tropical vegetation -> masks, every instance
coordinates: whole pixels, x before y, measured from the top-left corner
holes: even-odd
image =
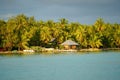
[[[81,24],[78,22],[70,22],[66,19],[64,18],[58,19],[60,20],[56,22],[52,20],[42,21],[44,20],[34,20],[36,19],[32,16],[33,17],[27,17],[27,16],[23,14],[19,14],[19,15],[11,17],[6,21],[1,19],[0,22],[0,47],[3,48],[8,51],[9,50],[20,50],[27,49],[33,46],[48,47],[57,48],[61,48],[61,46],[60,44],[66,40],[70,39],[80,44],[79,47],[80,48],[120,48],[120,24],[116,23],[112,23],[104,22],[105,21],[101,18],[98,18],[95,22],[95,23],[91,25]]]

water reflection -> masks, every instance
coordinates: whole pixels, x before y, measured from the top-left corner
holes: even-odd
[[[28,54],[24,53],[26,54],[22,53],[0,53],[0,56],[5,57],[15,57],[13,56],[20,57],[27,56],[36,55],[40,55],[49,56],[62,55],[79,55],[92,54],[100,54],[109,53],[113,52],[114,54],[114,52],[119,53],[120,53],[120,51],[118,50],[111,50],[107,51],[101,51],[89,52],[90,51],[86,52],[41,52],[37,53],[39,52],[31,54],[27,53]]]

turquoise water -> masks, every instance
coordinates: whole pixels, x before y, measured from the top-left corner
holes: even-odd
[[[81,53],[68,52],[63,54],[49,55],[8,55],[2,56],[4,55],[0,55],[0,80],[120,80],[120,52],[109,51],[107,52],[86,52],[85,54]]]

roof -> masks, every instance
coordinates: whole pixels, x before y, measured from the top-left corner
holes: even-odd
[[[60,45],[79,45],[79,44],[71,40],[67,40]]]

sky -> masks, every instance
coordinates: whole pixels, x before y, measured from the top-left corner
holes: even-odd
[[[99,18],[103,18],[105,22],[116,23],[120,23],[120,0],[0,0],[0,19],[8,20],[10,17],[15,16],[19,14],[24,14],[29,17],[32,16],[34,16],[36,20],[44,20],[44,21],[48,20],[52,20],[57,21],[62,18],[66,18],[67,19],[71,22],[79,22],[83,24],[92,24]]]

